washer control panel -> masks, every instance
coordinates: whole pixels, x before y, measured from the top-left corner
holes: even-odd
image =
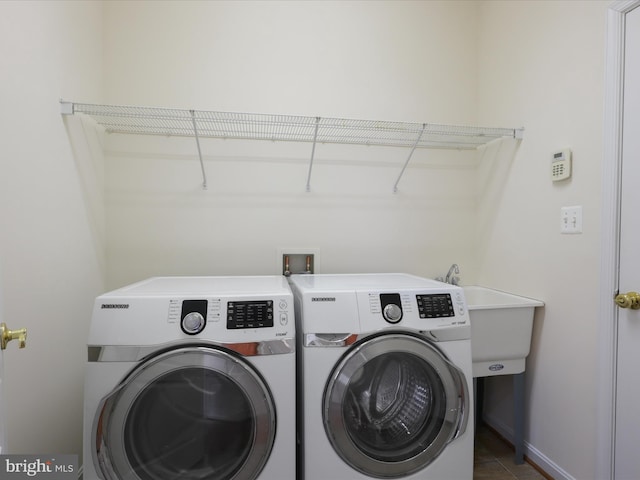
[[[447,291],[443,289],[420,289],[416,288],[394,292],[390,291],[358,293],[358,303],[360,307],[360,316],[361,324],[366,325],[372,324],[380,326],[384,325],[423,329],[462,325],[468,325],[469,319],[462,289],[451,289]]]
[[[451,317],[455,316],[454,306],[450,294],[447,293],[443,294],[430,294],[416,295],[417,304],[420,318],[432,318]]]

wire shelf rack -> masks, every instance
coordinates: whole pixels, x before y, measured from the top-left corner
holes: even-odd
[[[522,138],[523,128],[502,128],[446,125],[427,123],[363,120],[323,117],[270,114],[224,112],[135,106],[125,106],[76,103],[61,101],[62,114],[87,114],[108,133],[195,137],[200,151],[199,138],[210,138],[306,142],[313,143],[307,186],[308,191],[316,144],[321,143],[403,147],[411,148],[410,154],[394,187],[394,192],[415,148],[474,149],[500,138]],[[200,154],[201,165],[206,189],[206,178]]]

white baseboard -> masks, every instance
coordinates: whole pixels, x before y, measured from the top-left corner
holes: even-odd
[[[536,448],[525,440],[524,443],[524,454],[528,457],[530,461],[534,463],[546,473],[556,480],[577,480],[567,472]],[[493,416],[485,414],[482,420],[506,439],[513,444],[513,428],[505,424],[499,419]]]

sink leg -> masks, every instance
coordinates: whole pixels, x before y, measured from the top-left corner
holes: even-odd
[[[515,458],[515,464],[524,464],[524,442],[523,438],[524,430],[524,400],[525,374],[523,371],[522,373],[513,375],[513,389],[514,411],[514,436]]]
[[[482,421],[483,408],[484,400],[484,377],[474,377],[475,387],[475,427],[477,432],[478,427]]]

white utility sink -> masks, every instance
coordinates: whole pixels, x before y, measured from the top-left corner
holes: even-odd
[[[534,311],[535,307],[541,307],[545,304],[541,301],[480,286],[464,286],[463,288],[469,312],[471,327],[471,340],[473,367],[473,377],[480,377],[523,373],[525,369],[525,360],[530,350]]]

